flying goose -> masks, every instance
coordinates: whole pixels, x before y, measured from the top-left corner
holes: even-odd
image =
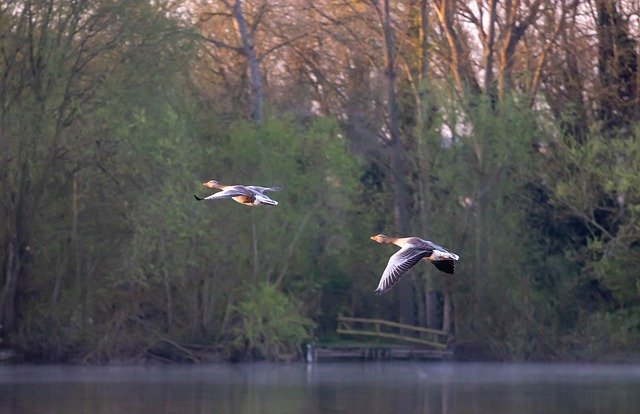
[[[430,261],[441,271],[453,275],[454,273],[454,261],[458,260],[459,256],[432,242],[415,237],[394,238],[381,234],[369,237],[373,240],[379,243],[393,244],[401,248],[391,256],[381,278],[375,293],[382,294],[389,290],[405,273],[422,259],[426,259]]]
[[[271,187],[250,186],[238,185],[224,185],[215,180],[211,180],[202,184],[203,186],[214,189],[223,190],[210,196],[203,198],[194,195],[195,199],[200,201],[205,200],[214,200],[230,198],[239,203],[247,206],[268,205],[278,205],[278,202],[268,197],[265,193],[271,191],[278,191],[282,188],[278,185]]]

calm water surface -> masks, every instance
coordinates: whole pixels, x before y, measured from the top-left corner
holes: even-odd
[[[314,414],[327,413],[629,413],[640,413],[640,365],[506,364],[400,362],[377,363],[270,364],[266,363],[227,365],[137,366],[88,367],[84,366],[0,366],[0,414],[43,413],[273,413],[277,414],[296,413]]]

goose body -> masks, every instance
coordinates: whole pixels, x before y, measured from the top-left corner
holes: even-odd
[[[428,260],[436,266],[442,272],[453,275],[454,273],[454,261],[458,260],[459,256],[432,242],[418,237],[407,237],[399,238],[389,237],[382,234],[369,237],[378,243],[393,244],[401,248],[396,253],[391,256],[375,291],[378,294],[382,294],[389,290],[404,274],[421,260],[424,259]]]
[[[241,185],[224,185],[215,180],[211,180],[202,184],[203,186],[214,189],[219,189],[220,191],[210,196],[203,198],[194,195],[195,198],[200,201],[205,200],[216,200],[230,198],[239,203],[247,206],[268,205],[278,205],[278,202],[269,197],[264,193],[271,191],[278,191],[282,188],[276,185],[272,187],[249,186]]]

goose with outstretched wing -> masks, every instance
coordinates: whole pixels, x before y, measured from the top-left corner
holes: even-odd
[[[394,238],[381,234],[369,237],[374,241],[385,244],[393,244],[401,248],[396,253],[391,256],[379,282],[378,286],[374,293],[382,294],[389,290],[405,273],[423,259],[429,260],[432,263],[442,272],[453,275],[454,273],[454,261],[458,260],[459,256],[430,241],[415,237]]]
[[[210,196],[202,198],[195,195],[194,196],[198,201],[209,200],[217,200],[230,198],[239,203],[247,206],[268,205],[278,205],[278,202],[272,199],[265,194],[267,192],[278,191],[282,188],[278,185],[271,187],[250,186],[240,185],[224,185],[215,180],[211,180],[202,184],[203,186],[214,189],[219,189],[220,191]]]

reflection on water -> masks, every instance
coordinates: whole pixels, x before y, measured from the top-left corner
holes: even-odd
[[[0,412],[4,414],[43,413],[306,413],[464,413],[636,413],[640,404],[640,365],[492,364],[406,362],[382,362],[378,363],[304,364],[272,364],[266,363],[229,365],[133,366],[88,367],[84,366],[34,366],[0,367]]]

